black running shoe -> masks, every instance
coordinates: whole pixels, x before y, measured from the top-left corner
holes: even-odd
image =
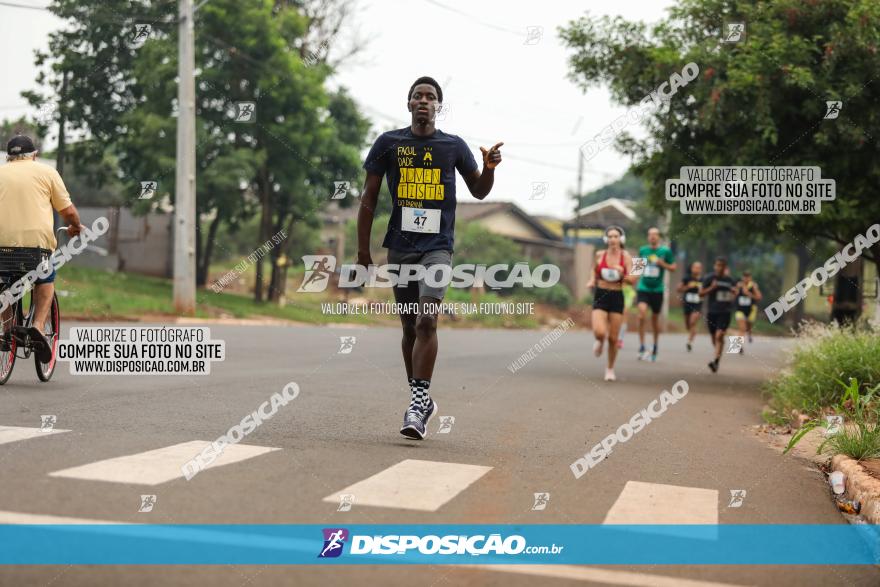
[[[687,351],[690,352],[692,351],[692,344],[689,342],[687,342],[686,345]]]
[[[400,432],[403,436],[412,439],[419,440],[423,440],[427,433],[427,427],[430,420],[437,410],[437,403],[431,399],[428,407],[425,411],[413,408],[407,410],[404,417],[404,422]]]
[[[713,373],[717,373],[718,367],[718,360],[716,359],[708,363],[709,368],[711,369]]]

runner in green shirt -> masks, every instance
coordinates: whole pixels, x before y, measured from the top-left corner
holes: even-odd
[[[657,227],[651,227],[647,232],[648,244],[639,248],[638,257],[645,258],[647,263],[637,286],[637,297],[639,316],[639,335],[640,339],[639,360],[647,360],[656,361],[658,351],[659,333],[659,315],[662,309],[664,292],[664,274],[666,270],[672,271],[676,270],[675,256],[671,249],[660,244],[661,233]],[[650,306],[652,313],[653,349],[649,356],[646,350],[645,343],[645,326],[647,310]]]

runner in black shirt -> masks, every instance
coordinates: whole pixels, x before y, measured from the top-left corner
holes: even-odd
[[[736,282],[731,276],[725,257],[718,257],[714,264],[714,272],[706,275],[698,295],[707,296],[708,303],[706,321],[715,349],[715,357],[708,365],[713,372],[717,372],[724,346],[725,333],[730,323],[735,291]]]
[[[750,343],[752,343],[752,327],[757,317],[758,305],[762,298],[762,294],[758,285],[752,278],[750,271],[743,271],[742,278],[737,285],[736,308],[734,316],[737,322],[741,336]],[[740,349],[740,353],[744,353],[745,344]]]
[[[702,273],[702,263],[698,261],[691,263],[689,270],[689,274],[682,278],[682,282],[678,287],[678,291],[682,296],[684,319],[685,325],[688,332],[688,337],[686,345],[688,352],[691,352],[694,339],[696,335],[697,327],[701,313],[702,303],[699,293],[701,287]]]
[[[471,194],[482,201],[489,193],[494,183],[494,169],[501,161],[500,142],[489,149],[482,148],[483,168],[481,172],[469,148],[461,138],[435,128],[435,118],[443,100],[442,89],[432,77],[420,77],[409,89],[407,107],[411,114],[411,126],[383,133],[375,141],[364,164],[367,175],[358,216],[358,264],[368,266],[373,263],[369,247],[375,208],[383,177],[387,180],[394,204],[383,245],[388,249],[388,263],[402,265],[420,265],[424,267],[451,265],[454,240],[454,221],[456,205],[456,169],[463,178]],[[437,412],[437,405],[428,393],[438,348],[436,306],[444,297],[446,286],[435,287],[423,279],[392,288],[397,303],[418,306],[419,313],[400,314],[403,331],[402,348],[405,367],[411,391],[411,398],[400,433],[406,437],[419,440],[424,439],[430,418]]]

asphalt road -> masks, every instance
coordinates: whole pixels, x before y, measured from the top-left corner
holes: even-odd
[[[678,499],[658,515],[715,516],[721,524],[845,523],[830,500],[823,478],[812,467],[767,448],[749,429],[760,421],[760,383],[779,369],[784,341],[760,338],[742,355],[725,355],[718,375],[708,372],[709,344],[704,334],[693,353],[685,353],[683,336],[664,336],[658,363],[636,361],[634,334],[628,334],[613,384],[602,382],[604,362],[591,356],[591,332],[568,331],[513,374],[507,367],[548,333],[535,331],[441,330],[439,357],[431,389],[443,415],[455,418],[448,433],[438,434],[439,419],[432,420],[428,440],[417,444],[397,434],[409,397],[399,349],[399,331],[390,328],[229,326],[213,325],[211,337],[226,340],[227,360],[213,364],[210,376],[72,376],[63,362],[52,382],[40,385],[30,363],[21,362],[0,395],[0,426],[40,428],[41,415],[56,415],[55,428],[71,431],[0,443],[1,512],[140,523],[300,523],[338,525],[361,523],[602,523],[611,512],[644,511],[638,496],[617,502],[629,481],[719,492],[714,509],[703,500]],[[880,571],[873,567],[745,567],[723,566],[675,567],[661,566],[535,568],[532,575],[491,568],[361,566],[325,567],[226,566],[222,567],[57,566],[0,568],[1,585],[212,585],[461,585],[599,584],[604,585],[879,585]],[[298,383],[300,395],[247,437],[242,444],[281,449],[202,472],[190,481],[179,478],[153,485],[53,476],[53,472],[196,440],[214,440],[290,381]],[[350,511],[339,511],[339,502],[324,499],[408,459],[492,468],[438,506],[423,495],[384,495],[374,487],[361,486]],[[689,394],[580,479],[575,479],[568,465],[680,379],[688,381]],[[748,491],[740,507],[727,507],[732,488]],[[157,495],[153,512],[139,512],[142,494]],[[356,336],[352,353],[340,354],[340,336]],[[533,510],[535,493],[551,494],[545,510]],[[457,472],[437,484],[455,486]],[[365,505],[375,492],[384,505]]]

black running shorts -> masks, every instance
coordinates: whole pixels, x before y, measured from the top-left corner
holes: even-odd
[[[602,310],[611,313],[615,313],[622,314],[624,310],[624,298],[622,290],[609,290],[598,287],[594,289],[593,304],[593,310]]]
[[[651,309],[654,314],[659,314],[662,310],[664,292],[651,292],[637,291],[637,303],[646,303]]]
[[[709,332],[714,337],[716,331],[720,330],[723,331],[728,329],[731,319],[731,312],[725,312],[721,313],[711,312],[706,315],[706,320]]]

